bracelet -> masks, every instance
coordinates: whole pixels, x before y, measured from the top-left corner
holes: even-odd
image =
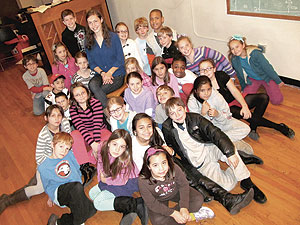
[[[103,72],[104,74],[104,71],[102,69],[99,74],[102,75]]]

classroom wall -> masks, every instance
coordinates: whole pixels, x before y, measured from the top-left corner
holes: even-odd
[[[227,56],[227,41],[232,34],[239,34],[247,37],[248,44],[262,44],[266,45],[266,51],[265,55],[274,67],[277,72],[282,76],[298,80],[300,80],[300,73],[298,66],[300,59],[300,21],[296,21],[243,16],[227,15],[226,0],[162,0],[154,0],[150,1],[144,0],[107,0],[113,25],[121,21],[125,22],[130,28],[130,37],[134,39],[136,35],[133,29],[133,23],[136,18],[144,16],[148,19],[149,12],[154,8],[158,8],[162,10],[165,18],[165,25],[170,26],[178,31],[178,33],[190,36],[195,47],[203,45],[213,48],[221,52]]]

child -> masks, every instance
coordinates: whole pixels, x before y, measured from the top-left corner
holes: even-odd
[[[173,89],[170,87],[166,85],[162,85],[157,88],[156,93],[157,99],[159,103],[160,104],[156,106],[155,113],[155,121],[157,122],[158,126],[161,130],[162,127],[162,124],[168,117],[165,112],[165,104],[169,98],[174,97],[175,94]]]
[[[152,82],[150,77],[145,73],[144,72],[141,68],[136,58],[130,57],[125,60],[125,66],[126,74],[129,74],[131,72],[138,72],[141,76],[143,80],[142,84],[147,87],[152,88]]]
[[[56,104],[62,107],[64,111],[64,115],[69,121],[71,123],[71,119],[69,110],[70,108],[70,103],[68,97],[64,92],[61,92],[55,95],[55,100]],[[69,124],[71,125],[73,124]]]
[[[232,64],[232,65],[236,72],[243,92],[251,94],[257,92],[260,86],[264,86],[272,104],[279,105],[283,100],[283,96],[280,89],[284,84],[272,66],[262,53],[261,49],[256,46],[246,44],[246,38],[238,35],[233,35],[228,43],[229,51],[228,57]]]
[[[190,96],[188,102],[188,107],[190,112],[194,112],[200,114],[213,123],[217,127],[221,129],[231,140],[235,145],[238,150],[242,150],[240,141],[249,134],[250,130],[249,126],[243,122],[232,117],[228,104],[220,93],[212,88],[212,84],[210,80],[207,76],[200,76],[195,80],[193,88]],[[253,150],[251,146],[243,141],[242,142],[246,147],[247,153],[253,154]],[[235,144],[239,141],[239,147]],[[241,152],[238,153],[242,154]]]
[[[141,18],[137,18],[134,22],[134,29],[138,37],[135,40],[136,43],[141,57],[142,63],[141,65],[140,65],[145,73],[149,76],[151,76],[151,67],[149,62],[148,55],[153,57],[154,59],[154,54],[152,50],[148,45],[146,40],[148,35],[149,27],[147,19],[144,17],[139,17]]]
[[[183,36],[178,39],[177,43],[178,49],[186,59],[187,61],[187,69],[190,70],[197,75],[200,75],[199,66],[200,61],[207,58],[211,58],[214,60],[216,67],[218,71],[224,71],[231,77],[235,75],[235,72],[230,63],[223,54],[215,50],[205,46],[202,46],[197,48],[193,48],[193,45],[189,37],[185,36]]]
[[[60,219],[55,213],[51,215],[48,221],[48,225],[63,224],[81,224],[94,215],[96,211],[91,201],[85,195],[81,179],[81,174],[79,169],[79,165],[76,160],[72,151],[69,151],[73,145],[73,140],[70,134],[63,132],[59,132],[54,135],[51,145],[52,149],[52,154],[48,157],[37,167],[40,174],[44,189],[48,196],[49,196],[48,205],[52,207],[53,202],[60,207],[67,206],[71,209],[71,213],[63,214]]]
[[[150,116],[153,117],[155,116],[155,100],[152,92],[149,88],[145,87],[143,87],[142,82],[142,78],[140,74],[136,72],[132,72],[128,74],[127,79],[128,88],[125,89],[124,98],[125,102],[128,104],[128,108],[129,110],[137,112],[137,113],[144,112]]]
[[[139,191],[138,186],[137,179],[139,171],[133,161],[132,156],[131,138],[129,133],[122,129],[117,129],[112,133],[107,142],[101,143],[99,147],[97,167],[98,173],[98,180],[99,184],[95,185],[89,192],[90,197],[94,202],[95,209],[102,211],[115,210],[124,214],[123,220],[127,213],[136,212],[140,217],[142,224],[147,224],[147,220],[148,220],[142,198],[136,199],[132,197],[133,192]]]
[[[88,62],[87,57],[85,52],[77,52],[75,56],[75,63],[79,68],[79,69],[74,75],[72,79],[72,83],[79,82],[83,83],[87,88],[89,83],[89,82],[96,74],[97,73],[88,68]]]
[[[239,155],[236,151],[234,146],[228,137],[228,136],[199,114],[195,113],[187,113],[183,101],[179,98],[172,97],[166,103],[166,113],[169,117],[163,124],[163,133],[167,144],[174,149],[176,153],[177,153],[194,166],[203,175],[214,181],[226,190],[229,191],[235,187],[238,181],[241,181],[240,186],[246,190],[254,189],[254,200],[259,203],[265,203],[267,199],[263,192],[254,184],[250,178],[250,173]],[[221,170],[218,160],[225,162],[230,166],[225,171]],[[256,161],[254,157],[252,161]],[[247,159],[252,159],[252,156]]]
[[[27,70],[23,75],[22,77],[31,93],[33,101],[33,114],[38,116],[44,113],[45,109],[44,107],[45,103],[44,104],[44,99],[47,95],[52,89],[49,85],[48,79],[44,69],[40,68],[38,68],[38,62],[36,57],[32,55],[26,55],[23,59],[23,65]]]
[[[159,42],[159,40],[157,36],[158,31],[162,28],[164,22],[164,18],[161,10],[157,9],[154,9],[150,11],[149,17],[151,28],[154,30],[148,35],[147,39],[147,43],[154,53],[155,56],[161,56],[162,54],[162,47]],[[173,40],[176,41],[177,39],[177,35],[176,31],[172,29],[173,36]]]
[[[169,27],[165,26],[161,28],[160,28],[157,34],[159,41],[159,42],[162,47],[162,56],[165,60],[168,65],[169,69],[170,68],[174,57],[178,55],[181,55],[181,53],[180,53],[175,45],[175,41],[173,40],[172,39],[173,35],[172,31]]]
[[[159,56],[154,58],[152,65],[152,83],[155,89],[157,89],[158,86],[163,85],[167,85],[171,87],[174,91],[176,97],[179,97],[179,92],[178,83],[176,77],[168,72],[168,66],[164,59],[161,57]]]
[[[161,147],[151,147],[145,152],[143,168],[140,173],[139,182],[139,186],[140,192],[148,208],[150,221],[153,225],[164,224],[168,225],[171,224],[183,224],[196,219],[197,223],[200,220],[214,217],[214,212],[210,209],[206,207],[202,207],[203,199],[201,194],[189,186],[189,184],[182,170],[173,162],[171,157],[168,152]],[[169,208],[168,203],[170,201],[179,203],[173,208]]]
[[[125,59],[125,60],[130,57],[132,57],[136,58],[139,64],[143,66],[142,61],[140,56],[139,51],[137,47],[136,42],[129,38],[129,30],[127,26],[124,22],[120,22],[116,24],[115,29],[115,30],[119,37],[121,42]]]
[[[60,74],[65,76],[65,87],[69,90],[71,85],[71,81],[74,74],[78,71],[78,67],[75,64],[75,60],[73,57],[69,57],[67,49],[63,43],[59,42],[57,43],[56,43],[52,46],[52,50],[54,58],[54,61],[52,65],[52,74]]]
[[[111,130],[113,131],[117,129],[123,129],[127,131],[131,134],[132,134],[132,122],[133,118],[136,114],[136,112],[130,111],[131,110],[125,111],[126,107],[124,101],[122,97],[118,96],[119,97],[113,97],[109,98],[107,105],[107,108],[109,112],[110,116],[110,120]]]
[[[53,104],[56,104],[55,97],[58,94],[62,92],[68,95],[68,90],[69,89],[65,88],[65,79],[66,79],[64,75],[58,74],[53,74],[50,78],[50,84],[52,88],[52,91],[48,93],[48,94],[45,98],[45,109],[47,109],[47,107]]]
[[[75,15],[73,11],[69,9],[66,9],[61,12],[61,18],[63,22],[66,27],[64,31],[62,33],[62,41],[66,46],[73,57],[74,57],[77,52],[84,52],[85,48],[84,46],[85,36],[85,27],[77,23],[76,24],[76,19]]]

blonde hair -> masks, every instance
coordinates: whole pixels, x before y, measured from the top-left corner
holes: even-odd
[[[145,27],[149,28],[148,20],[144,17],[139,17],[141,18],[137,18],[134,22],[134,30],[136,31],[139,30],[137,29],[141,27]]]
[[[171,29],[172,28],[166,27],[168,26],[163,26],[162,29],[161,27],[157,33],[157,36],[160,37],[164,35],[165,34],[170,37],[174,36],[173,35],[173,33]]]
[[[233,41],[238,41],[242,44],[245,44],[245,49],[247,50],[248,47],[258,47],[255,45],[247,45],[246,41],[246,37],[240,37],[236,35],[235,35],[231,37],[230,38],[227,44],[228,48],[229,48],[228,53],[228,58],[231,63],[231,61],[234,55],[233,54],[231,51],[230,44]],[[239,38],[236,38],[237,37]]]
[[[115,104],[122,106],[125,104],[124,101],[124,99],[120,96],[115,96],[110,98],[109,98],[107,102],[107,108],[108,110]]]
[[[54,147],[57,143],[62,142],[68,145],[72,146],[73,144],[73,140],[72,136],[68,133],[64,132],[59,132],[55,134],[54,135],[52,141]]]
[[[188,36],[181,36],[181,38],[180,36],[175,44],[175,45],[178,49],[178,44],[180,41],[185,40],[189,42],[191,45],[193,49],[193,44],[191,40]]]
[[[156,90],[156,98],[158,94],[158,92],[165,90],[170,92],[173,97],[175,94],[174,89],[167,85],[160,85]]]
[[[137,70],[138,73],[142,73],[143,71],[140,66],[136,58],[132,57],[130,57],[126,59],[125,62],[125,71],[130,64],[134,64],[136,66]]]

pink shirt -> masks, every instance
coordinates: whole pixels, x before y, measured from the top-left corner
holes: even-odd
[[[172,88],[174,90],[175,96],[176,97],[180,97],[179,92],[179,88],[177,79],[174,74],[169,73],[170,79],[169,84],[168,82],[168,86]],[[155,91],[156,93],[156,89],[161,85],[164,85],[164,82],[159,80],[156,76],[156,83],[159,85],[155,86],[154,85]]]

